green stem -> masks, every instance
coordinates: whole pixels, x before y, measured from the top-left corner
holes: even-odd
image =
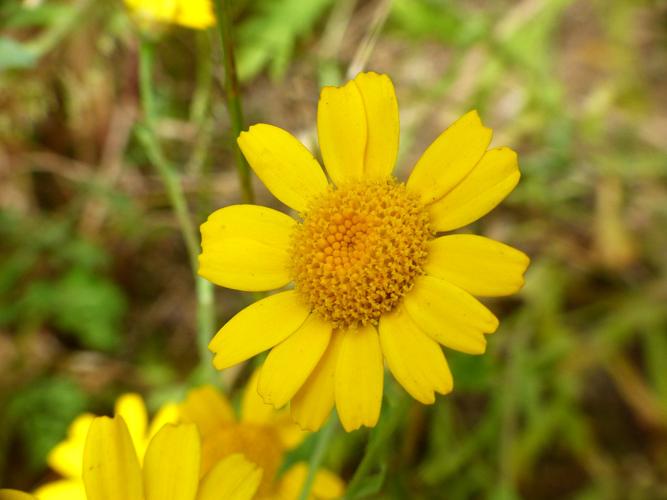
[[[156,112],[151,78],[154,52],[154,47],[151,41],[142,38],[140,45],[140,60],[139,79],[141,100],[144,113],[144,125],[138,129],[138,137],[145,149],[147,154],[157,171],[165,187],[167,195],[174,211],[187,248],[193,273],[196,273],[197,267],[198,245],[195,228],[190,217],[184,193],[178,175],[164,154],[155,134]]]
[[[190,107],[190,120],[200,125],[205,123],[206,119],[210,112],[211,91],[213,80],[213,66],[211,58],[211,42],[210,38],[206,32],[201,31],[196,34],[197,61],[195,83],[196,83]]]
[[[234,139],[236,140],[244,128],[244,121],[234,54],[233,38],[231,16],[227,0],[214,0],[214,4],[223,55],[223,63],[225,72],[224,81],[224,86],[228,111]],[[254,197],[249,167],[235,140],[233,146],[237,169],[243,195],[243,201],[247,203],[253,203]]]
[[[332,415],[329,420],[321,430],[317,433],[315,448],[309,460],[309,467],[307,476],[300,493],[299,500],[308,500],[315,478],[317,472],[333,437],[336,426],[336,416]]]
[[[153,42],[142,36],[140,40],[139,51],[139,86],[141,102],[144,115],[143,118],[151,133],[154,133],[154,129],[156,114],[153,91],[152,90],[152,76],[154,60],[154,46]]]
[[[157,118],[152,82],[152,78],[154,55],[154,45],[150,40],[142,39],[140,43],[139,72],[140,95],[144,114],[143,125],[137,129],[137,134],[150,160],[156,169],[163,183],[168,197],[177,219],[187,250],[193,274],[196,278],[197,316],[197,343],[200,355],[200,362],[207,380],[212,380],[214,372],[211,362],[211,354],[207,348],[209,339],[214,327],[215,317],[212,285],[197,276],[199,246],[196,230],[191,218],[178,173],[168,161],[161,147],[155,132],[155,126]]]
[[[211,93],[213,78],[213,66],[211,60],[211,43],[207,33],[199,32],[197,36],[197,69],[196,86],[193,97],[190,112],[190,120],[196,123],[198,132],[185,172],[193,175],[197,180],[199,203],[197,214],[199,218],[205,217],[211,211],[212,189],[207,179],[209,172],[207,157],[213,130],[213,122],[210,111]],[[204,382],[213,382],[216,372],[212,363],[212,354],[208,349],[208,345],[215,328],[214,288],[212,283],[197,276],[196,281],[197,313],[197,343],[200,360],[198,375]]]
[[[377,427],[372,430],[364,456],[361,461],[348,485],[344,499],[350,499],[355,498],[365,478],[369,476],[390,439],[394,436],[395,432],[399,425],[409,404],[409,400],[406,395],[402,394],[397,395],[396,406],[388,414],[384,420],[381,419]]]
[[[200,361],[201,376],[206,382],[210,382],[214,379],[216,372],[212,362],[212,353],[208,350],[208,345],[215,327],[214,289],[212,283],[200,277],[196,277],[197,306],[197,342]]]

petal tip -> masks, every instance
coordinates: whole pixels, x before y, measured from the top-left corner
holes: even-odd
[[[250,134],[250,129],[252,128],[251,126],[249,130],[240,132],[236,139],[237,144],[241,147],[242,147],[244,143],[247,143],[248,137]]]
[[[361,423],[357,422],[352,423],[347,421],[341,420],[341,423],[344,430],[349,433],[357,430],[361,428]]]
[[[445,382],[444,387],[440,389],[435,389],[437,390],[435,391],[444,396],[453,392],[454,385],[453,383],[453,379],[450,378],[450,379]]]
[[[378,78],[383,80],[387,80],[391,82],[391,80],[388,75],[384,73],[380,73],[370,70],[371,71],[360,72],[354,77],[354,81],[355,80],[361,77],[362,78]]]
[[[477,109],[474,109],[469,111],[460,118],[461,121],[470,121],[470,126],[479,127],[480,129],[480,133],[483,133],[489,135],[489,143],[493,134],[492,128],[485,126],[480,115]]]
[[[479,113],[477,109],[473,109],[469,111],[465,114],[471,117],[471,119],[475,119],[475,120],[480,122],[481,124],[481,118]]]

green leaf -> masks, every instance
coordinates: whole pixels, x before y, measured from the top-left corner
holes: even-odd
[[[413,40],[434,39],[449,44],[461,46],[466,46],[482,38],[488,30],[488,21],[483,15],[466,12],[454,2],[436,2],[420,0],[394,0],[392,7],[390,20],[392,27],[408,36]]]
[[[6,37],[0,37],[0,71],[11,69],[24,69],[33,67],[37,61],[38,57],[36,53],[21,43]]]
[[[26,317],[34,317],[51,320],[57,328],[78,338],[85,347],[109,351],[116,348],[119,342],[120,321],[126,309],[126,302],[120,290],[110,281],[81,269],[73,269],[58,280],[35,282],[29,287],[23,300],[24,313]]]
[[[69,15],[73,9],[73,5],[64,3],[59,3],[46,2],[32,7],[28,7],[20,4],[10,5],[8,9],[0,13],[7,20],[2,23],[7,27],[17,28],[34,27],[48,27],[57,22],[65,16]]]
[[[85,411],[87,404],[86,396],[80,388],[71,380],[64,378],[52,378],[38,381],[17,392],[6,407],[5,423],[16,429],[17,433],[26,452],[28,465],[33,470],[38,470],[44,466],[48,452],[64,438],[68,427],[75,417]]]
[[[384,458],[379,464],[379,471],[371,475],[364,477],[359,483],[352,498],[365,498],[380,492],[385,480],[387,472],[387,464]]]
[[[332,4],[333,0],[311,0],[307,2],[300,0],[285,0],[281,2],[276,2],[272,0],[265,0],[259,4],[257,13],[239,27],[238,32],[239,47],[237,53],[237,61],[239,77],[242,81],[246,81],[254,77],[268,65],[272,76],[277,79],[283,75],[291,59],[297,41],[309,33],[328,7]]]
[[[60,282],[58,288],[58,295],[55,302],[57,309],[54,310],[56,326],[71,332],[75,335],[88,347],[105,350],[111,350],[117,347],[119,340],[120,320],[126,309],[126,304],[123,296],[114,284],[102,278],[86,273],[78,271],[73,271],[64,277]]]

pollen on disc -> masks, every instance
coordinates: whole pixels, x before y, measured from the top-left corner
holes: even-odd
[[[296,289],[320,315],[340,328],[344,328],[377,323],[382,314],[392,311],[413,285],[415,278],[420,275],[427,255],[427,242],[432,236],[428,214],[416,196],[406,190],[405,185],[392,180],[353,182],[330,191],[314,201],[295,231],[292,246],[292,271]]]

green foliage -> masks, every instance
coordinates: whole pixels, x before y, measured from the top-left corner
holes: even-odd
[[[120,320],[126,308],[125,300],[117,287],[107,279],[95,275],[84,269],[74,269],[51,281],[37,281],[29,286],[21,304],[22,309],[21,313],[34,318],[42,318],[46,321],[51,321],[55,327],[76,337],[86,347],[106,351],[115,349],[119,344],[119,334]]]
[[[480,40],[488,31],[490,20],[480,16],[470,16],[465,12],[461,3],[429,0],[395,0],[392,5],[391,18],[392,25],[397,31],[414,40],[434,39],[441,42],[458,46],[466,46]]]
[[[237,32],[238,42],[237,59],[239,78],[245,81],[250,80],[268,65],[272,78],[279,78],[284,74],[292,58],[298,40],[308,35],[329,6],[333,3],[333,0],[312,0],[305,2],[301,0],[289,0],[278,2],[271,0],[262,0],[253,4],[253,12],[248,19],[239,24]]]
[[[34,5],[26,9],[23,3],[15,0],[6,0],[0,8],[0,19],[4,27],[8,28],[43,27],[49,27],[58,22],[58,19],[70,13],[73,7],[71,3],[59,2],[45,2]]]
[[[0,37],[0,71],[11,69],[23,69],[32,67],[35,63],[37,59],[36,54],[26,46],[10,38]]]
[[[127,306],[125,298],[116,284],[103,274],[108,261],[107,255],[99,248],[91,243],[73,236],[69,224],[52,220],[30,222],[6,214],[0,220],[0,236],[8,256],[0,272],[0,302],[8,305],[0,310],[0,325],[22,325],[31,329],[46,323],[66,335],[76,338],[85,347],[109,351],[115,349],[119,344],[121,322]]]
[[[19,392],[17,392],[7,405],[5,416],[5,425],[15,429],[17,435],[25,452],[28,466],[34,470],[44,467],[48,452],[60,441],[66,436],[68,426],[74,418],[86,410],[88,401],[85,395],[79,387],[70,380],[62,377],[37,380]]]

